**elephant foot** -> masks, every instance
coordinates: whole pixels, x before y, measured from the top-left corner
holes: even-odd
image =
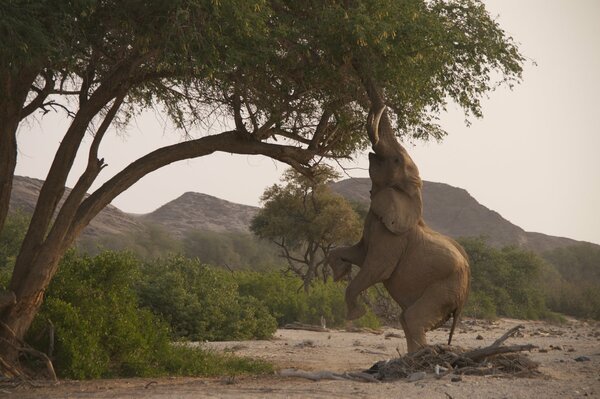
[[[355,320],[361,317],[366,314],[366,310],[364,306],[358,305],[354,305],[356,306],[348,307],[346,318],[348,320]]]
[[[333,281],[339,281],[346,276],[350,274],[352,268],[352,264],[348,262],[344,261],[340,259],[336,259],[338,260],[328,262],[333,272]]]

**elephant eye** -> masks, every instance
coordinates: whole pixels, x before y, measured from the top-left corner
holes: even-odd
[[[396,157],[394,160],[396,164],[400,164],[402,161],[403,160],[399,157]]]

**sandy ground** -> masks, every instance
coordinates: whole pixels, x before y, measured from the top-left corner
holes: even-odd
[[[484,398],[557,398],[600,397],[600,324],[573,320],[563,325],[553,325],[542,322],[526,322],[504,319],[492,323],[484,321],[466,320],[460,325],[453,344],[471,348],[487,346],[516,324],[525,324],[525,329],[517,336],[508,340],[508,344],[533,344],[539,347],[530,353],[532,359],[539,362],[542,376],[534,378],[463,376],[461,381],[452,383],[449,375],[437,380],[431,372],[425,379],[414,382],[400,381],[374,384],[349,381],[323,380],[318,382],[297,378],[286,378],[276,375],[257,377],[183,378],[108,380],[79,382],[62,381],[55,386],[0,388],[0,397],[15,398],[221,398]],[[377,361],[395,357],[406,350],[404,338],[385,337],[391,333],[403,336],[402,330],[384,328],[380,334],[347,332],[343,331],[315,332],[299,330],[278,330],[273,339],[268,341],[216,342],[203,344],[213,350],[232,352],[244,356],[258,357],[273,362],[279,369],[294,368],[309,371],[331,371],[338,372],[364,370]],[[447,328],[428,333],[429,343],[443,343],[447,338]],[[586,356],[589,361],[575,361],[579,356]]]

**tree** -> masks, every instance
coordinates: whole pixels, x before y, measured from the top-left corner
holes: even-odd
[[[360,238],[361,228],[361,220],[350,204],[342,197],[332,192],[326,184],[338,176],[330,167],[321,166],[316,169],[314,177],[309,178],[292,169],[285,172],[283,179],[285,186],[274,185],[266,190],[261,198],[263,207],[251,222],[251,231],[259,237],[271,240],[282,249],[282,255],[286,260],[291,271],[302,278],[306,292],[314,278],[320,274],[325,280],[328,275],[327,270],[323,267],[329,251],[333,246],[350,243]]]
[[[444,132],[434,121],[450,100],[459,104],[468,115],[480,116],[480,98],[500,84],[519,81],[523,59],[511,37],[505,34],[478,0],[360,0],[344,2],[325,1],[308,4],[287,0],[178,0],[157,2],[101,0],[88,0],[79,2],[42,0],[34,2],[18,1],[0,2],[0,33],[5,43],[0,49],[0,230],[5,222],[17,156],[16,131],[24,119],[54,110],[67,112],[71,120],[50,167],[12,273],[8,295],[14,297],[0,311],[0,358],[15,363],[20,342],[42,303],[44,292],[57,270],[59,260],[89,222],[118,195],[147,174],[172,162],[222,151],[241,154],[263,154],[307,173],[320,157],[348,157],[366,145],[363,127],[369,105],[363,82],[375,80],[384,91],[399,134],[423,139],[443,137]],[[99,146],[111,125],[123,125],[143,109],[160,107],[186,135],[187,141],[155,150],[130,164],[86,197],[86,193],[105,165]],[[89,164],[62,205],[58,205],[76,154],[87,150]],[[193,128],[227,118],[234,127],[193,139]],[[88,150],[81,145],[87,132],[94,136]]]

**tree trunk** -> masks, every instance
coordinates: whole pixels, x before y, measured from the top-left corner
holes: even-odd
[[[14,364],[18,354],[19,347],[32,323],[43,301],[44,293],[57,270],[58,264],[65,251],[60,248],[53,248],[40,251],[40,256],[35,257],[36,263],[32,264],[30,269],[32,272],[27,274],[21,279],[13,279],[9,287],[16,297],[14,304],[5,308],[0,317],[0,339],[4,344],[0,346],[0,357]]]
[[[12,189],[12,182],[17,159],[17,149],[16,134],[21,118],[22,109],[27,97],[30,88],[37,74],[36,72],[24,69],[15,74],[11,71],[4,69],[0,69],[0,231],[2,231],[8,212],[10,197]]]

